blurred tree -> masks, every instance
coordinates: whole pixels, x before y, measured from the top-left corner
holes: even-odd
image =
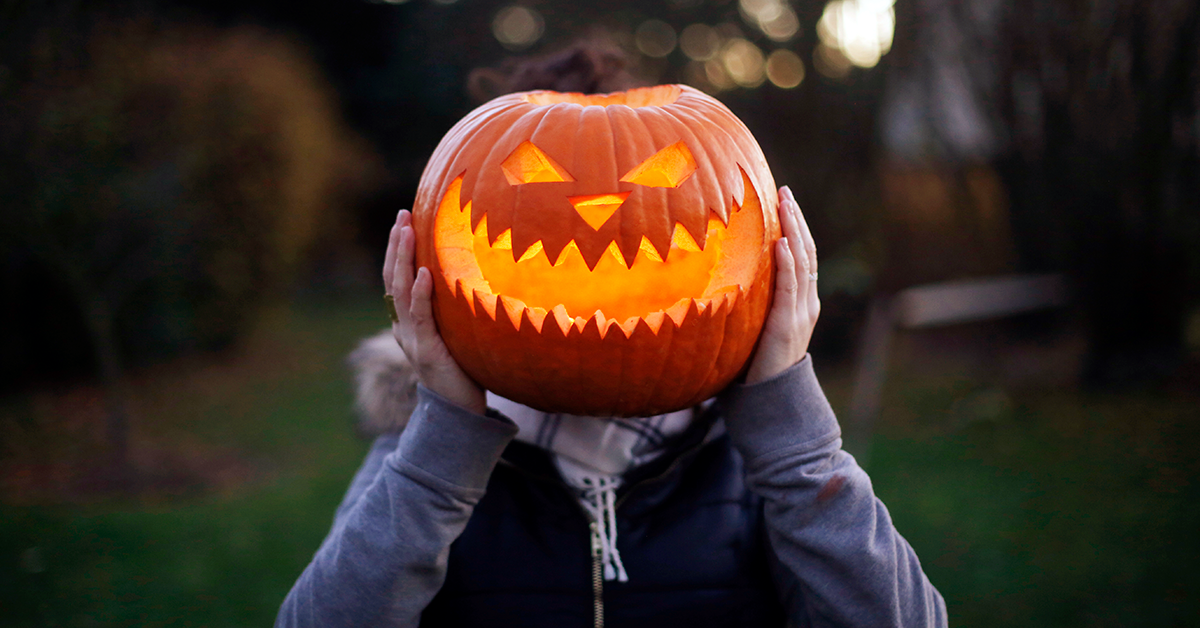
[[[1003,32],[1007,57],[1001,57],[1001,118],[1013,143],[1000,162],[1014,201],[1016,228],[1024,235],[1022,252],[1030,265],[1067,267],[1075,272],[1089,320],[1091,340],[1088,379],[1095,383],[1118,382],[1165,375],[1181,360],[1187,315],[1200,296],[1200,116],[1200,7],[1187,0],[1119,0],[1104,3],[1038,2],[1019,1]]]
[[[1090,338],[1085,380],[1094,384],[1136,381],[1168,374],[1182,359],[1187,316],[1200,298],[1200,171],[1200,57],[1199,6],[1188,0],[1120,0],[1082,3],[1069,0],[967,1],[918,0],[899,8],[898,42],[884,110],[885,139],[892,153],[906,159],[961,164],[992,162],[999,173],[1010,201],[1013,239],[1023,270],[1066,271],[1074,277]]]
[[[30,377],[28,367],[57,342],[75,349],[48,359],[90,361],[104,384],[110,408],[107,430],[113,470],[119,477],[127,471],[127,414],[122,387],[124,363],[142,363],[186,350],[219,348],[232,342],[254,322],[256,313],[289,283],[302,253],[319,234],[337,224],[337,207],[345,192],[359,189],[373,168],[366,152],[340,127],[330,94],[311,61],[288,40],[249,28],[225,31],[161,26],[144,19],[130,22],[99,20],[86,37],[47,28],[33,38],[28,80],[4,106],[9,117],[3,176],[9,202],[2,219],[8,254],[3,259],[9,292],[2,370],[8,387]],[[57,313],[43,320],[36,317],[44,310]],[[91,347],[91,361],[79,348]]]

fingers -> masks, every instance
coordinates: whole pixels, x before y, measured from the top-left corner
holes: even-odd
[[[817,274],[817,254],[815,242],[810,229],[795,199],[794,195],[788,187],[784,186],[781,190],[785,195],[793,208],[800,230],[801,241],[805,252],[806,252],[807,272]]]
[[[789,198],[781,204],[781,220],[785,237],[788,241],[791,254],[797,265],[797,272],[802,274],[803,278],[807,280],[809,272],[809,257],[805,249],[805,244],[800,225],[799,209],[794,200]]]
[[[810,229],[790,189],[785,186],[783,190],[789,200],[788,204],[792,209],[799,228],[805,255],[803,259],[805,279],[810,282],[811,289],[807,291],[805,304],[809,315],[815,323],[820,311],[820,301],[817,286],[818,260],[815,242]]]
[[[410,309],[411,295],[414,273],[413,269],[415,246],[415,235],[411,226],[398,224],[397,245],[393,264],[392,279],[389,289],[396,302],[398,314],[402,320],[406,320]]]
[[[390,294],[391,286],[393,278],[400,232],[401,227],[406,225],[411,224],[411,213],[406,210],[401,210],[398,215],[396,224],[391,229],[383,267],[383,276],[385,291]]]
[[[777,291],[776,304],[780,304],[781,298],[790,301],[784,305],[789,307],[794,303],[799,287],[795,261],[790,245],[786,236],[776,242],[776,263],[778,271],[776,287]]]
[[[383,267],[383,280],[385,293],[391,294],[391,289],[392,279],[394,275],[394,267],[396,256],[396,251],[399,241],[399,227],[394,225],[390,232]]]
[[[418,271],[411,290],[412,297],[409,312],[414,329],[417,335],[418,343],[426,339],[430,333],[436,333],[434,326],[432,311],[432,279],[430,271],[422,266]]]

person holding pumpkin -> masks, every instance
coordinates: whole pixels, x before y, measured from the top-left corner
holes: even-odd
[[[357,351],[363,408],[395,427],[377,439],[337,511],[331,531],[283,603],[276,626],[663,626],[945,626],[945,605],[854,459],[841,449],[839,425],[816,379],[808,347],[819,313],[816,245],[790,189],[759,195],[770,174],[750,176],[742,164],[739,207],[725,209],[724,224],[759,215],[758,236],[768,256],[731,299],[705,301],[709,318],[735,319],[735,307],[760,303],[765,317],[756,344],[720,350],[750,358],[734,364],[715,397],[649,417],[599,417],[540,411],[495,394],[491,389],[522,391],[485,376],[478,364],[520,346],[477,325],[498,324],[510,332],[539,317],[542,330],[555,331],[556,311],[513,315],[524,302],[488,294],[496,308],[478,322],[471,338],[492,338],[469,349],[453,348],[434,314],[438,299],[444,316],[465,283],[447,280],[450,256],[429,256],[439,243],[419,245],[414,214],[401,210],[389,238],[382,278],[394,308],[392,331]],[[537,185],[512,171],[513,156],[533,145],[539,155],[523,159],[573,181],[595,155],[579,156],[564,169],[561,150],[543,152],[536,137],[500,151],[511,184]],[[471,216],[457,198],[462,176],[438,182],[432,202],[443,213]],[[597,316],[586,324],[614,335],[609,344],[625,342],[647,323],[635,316],[622,323]],[[626,176],[622,203],[637,209],[635,184],[648,188],[678,185]],[[591,396],[583,384],[549,394],[560,407]],[[658,312],[657,323],[684,332],[688,316],[698,316],[698,296],[679,322]],[[587,255],[585,236],[608,224],[579,225],[579,253],[558,251],[555,256]],[[675,249],[640,253],[662,261],[685,255]],[[679,180],[693,176],[696,160],[673,155],[674,163],[692,164]],[[693,384],[663,373],[673,390]],[[670,99],[691,97],[687,88],[671,87]],[[473,245],[482,251],[502,238],[490,236]],[[715,241],[722,226],[716,218],[708,238]],[[440,160],[436,152],[422,184]],[[475,294],[474,316],[485,308]]]

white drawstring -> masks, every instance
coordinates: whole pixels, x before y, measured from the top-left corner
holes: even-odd
[[[582,503],[592,519],[594,533],[598,536],[605,581],[628,582],[628,576],[623,566],[617,546],[617,529],[615,513],[615,492],[620,483],[620,476],[607,477],[598,475],[590,475],[580,478],[584,486]]]

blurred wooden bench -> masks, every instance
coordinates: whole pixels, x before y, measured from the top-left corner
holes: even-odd
[[[880,407],[883,388],[886,380],[890,344],[896,330],[931,328],[1001,318],[1038,310],[1061,307],[1067,304],[1069,292],[1065,278],[1059,274],[1026,274],[936,283],[912,287],[890,296],[872,299],[860,341],[853,391],[846,423],[847,447],[865,468],[868,460],[869,444]]]

